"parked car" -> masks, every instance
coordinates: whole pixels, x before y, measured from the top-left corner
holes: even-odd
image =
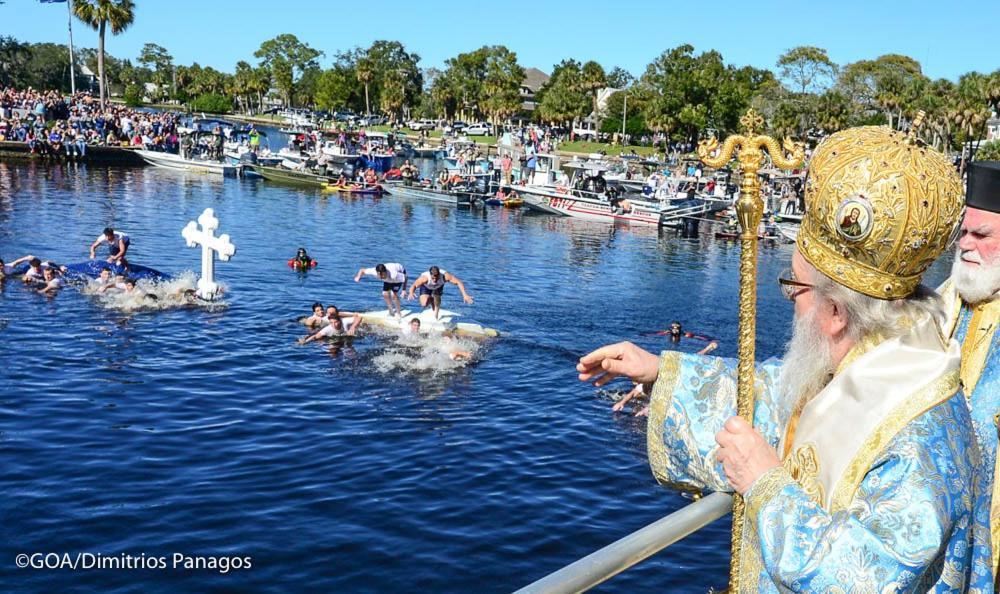
[[[487,123],[476,123],[465,128],[463,132],[468,135],[491,135],[493,132],[493,128],[491,124]]]
[[[382,125],[387,123],[388,119],[385,115],[373,114],[369,116],[363,116],[357,119],[356,124],[360,126],[369,126]]]
[[[467,125],[465,122],[460,121],[456,121],[444,127],[443,132],[446,134],[454,134],[456,135],[463,132]]]
[[[433,130],[436,126],[436,121],[429,119],[422,119],[418,120],[412,120],[407,124],[410,129],[415,131],[428,130]]]

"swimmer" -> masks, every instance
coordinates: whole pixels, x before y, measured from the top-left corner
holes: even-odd
[[[420,334],[421,324],[421,320],[415,317],[410,320],[408,324],[401,329],[401,334],[405,336],[416,335]],[[454,361],[463,360],[471,360],[472,356],[472,352],[467,350],[463,350],[456,347],[446,349],[450,359]],[[447,345],[452,345],[453,339],[450,333],[444,332],[441,336],[443,342]]]
[[[668,330],[664,330],[642,333],[642,335],[651,335],[668,336],[672,342],[680,342],[682,338],[691,338],[710,343],[714,342],[714,339],[708,336],[696,334],[690,331],[683,331],[680,321],[673,321]]]
[[[24,256],[28,258],[29,268],[24,274],[22,278],[26,284],[43,282],[44,274],[44,270],[48,268],[54,268],[63,272],[67,269],[59,266],[53,262],[49,261],[44,262],[40,259],[34,256]]]
[[[634,383],[633,389],[613,405],[612,409],[614,412],[618,412],[622,410],[628,402],[637,397],[645,396],[645,386],[640,383]],[[641,411],[637,412],[635,416],[645,416],[649,409],[644,407]]]
[[[0,279],[4,279],[8,276],[14,275],[16,266],[31,259],[33,256],[28,255],[17,259],[8,264],[0,257]]]
[[[425,308],[431,303],[436,318],[440,317],[440,306],[445,284],[450,283],[454,284],[459,288],[464,302],[471,305],[474,300],[466,291],[464,284],[458,277],[442,270],[437,266],[431,266],[429,270],[421,274],[410,289],[408,298],[412,300],[416,291],[419,290],[420,305]]]
[[[455,347],[448,350],[450,359],[454,361],[463,360],[472,360],[472,351],[464,350]],[[442,338],[445,344],[452,344],[454,340],[452,333],[448,331],[442,333]]]
[[[136,290],[136,281],[128,277],[123,284],[123,289],[122,289],[125,294],[135,294]]]
[[[128,264],[125,258],[127,252],[130,245],[130,238],[126,233],[120,232],[116,232],[110,227],[106,227],[98,238],[94,241],[90,247],[90,259],[94,259],[96,255],[96,249],[102,245],[108,246],[108,254],[107,262],[118,264],[127,268]]]
[[[301,319],[302,323],[307,326],[314,328],[319,328],[328,324],[323,305],[319,302],[315,302],[312,306],[312,315]]]
[[[121,274],[116,274],[114,278],[99,288],[99,293],[104,293],[110,290],[119,291],[125,291],[126,287],[126,277]],[[108,275],[110,278],[110,269]]]
[[[351,337],[355,336],[358,329],[362,325],[362,320],[361,316],[355,316],[349,328],[345,326],[344,321],[336,315],[329,319],[331,323],[313,334],[298,341],[300,345],[308,343],[321,338]]]
[[[646,385],[639,383],[634,383],[632,390],[612,406],[612,411],[617,412],[621,411],[627,403],[636,398],[640,398],[648,396],[649,392]],[[705,355],[716,349],[718,345],[714,340],[712,342],[696,353],[699,355]],[[643,416],[648,416],[649,410],[649,405],[647,404],[637,411],[634,416],[638,417]],[[679,322],[674,322],[671,327],[672,331],[675,325],[678,331],[680,331],[680,326]]]
[[[408,324],[401,329],[401,333],[404,335],[415,335],[420,333],[421,322],[419,318],[413,317]]]
[[[54,267],[48,267],[44,269],[43,274],[44,286],[36,292],[43,294],[53,296],[57,293],[59,289],[63,287],[65,283]]]
[[[91,282],[95,289],[103,293],[109,286],[112,286],[116,283],[111,274],[110,267],[104,266],[100,269],[99,277]]]
[[[296,255],[290,262],[293,268],[297,270],[307,270],[313,266],[313,258],[309,256],[304,248],[300,247],[297,251]]]
[[[393,315],[394,305],[396,318],[402,316],[399,294],[401,290],[405,292],[407,288],[407,272],[401,263],[380,263],[372,268],[361,268],[355,276],[355,282],[360,282],[363,276],[368,276],[377,278],[383,281],[382,295],[390,314]]]

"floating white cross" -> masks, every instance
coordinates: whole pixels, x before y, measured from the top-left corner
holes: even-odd
[[[202,275],[197,284],[197,295],[203,299],[212,300],[217,296],[218,286],[214,280],[214,261],[216,251],[222,261],[227,261],[235,254],[236,248],[231,242],[228,233],[215,237],[214,232],[219,226],[219,221],[214,215],[213,209],[207,207],[196,222],[191,220],[182,231],[182,235],[186,241],[188,247],[194,247],[199,244],[202,246]],[[197,228],[200,223],[201,229]]]

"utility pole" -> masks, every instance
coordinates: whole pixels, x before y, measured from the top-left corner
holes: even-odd
[[[622,132],[622,146],[625,147],[625,132],[626,126],[627,104],[627,89],[624,93],[623,113]]]
[[[75,95],[75,65],[73,44],[72,31],[73,7],[73,0],[67,0],[68,12],[69,45],[70,61],[70,71],[71,93]]]

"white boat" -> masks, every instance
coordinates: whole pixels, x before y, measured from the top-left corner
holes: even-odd
[[[662,217],[666,204],[628,198],[612,200],[606,193],[607,183],[602,176],[607,167],[601,164],[586,162],[573,162],[564,166],[571,171],[568,185],[530,184],[515,188],[529,208],[538,211],[596,221],[619,222],[659,226],[662,222]]]
[[[400,318],[389,314],[387,310],[360,313],[364,322],[390,331],[402,331],[408,328],[411,319],[420,319],[420,333],[452,333],[456,335],[475,338],[494,338],[500,335],[498,331],[473,322],[459,322],[455,319],[461,316],[458,313],[443,309],[439,310],[439,316],[435,317],[433,309],[429,308],[416,312],[406,309],[402,310]]]
[[[134,151],[148,163],[155,166],[172,169],[227,176],[236,176],[239,167],[222,162],[199,159],[186,159],[176,154],[163,152],[143,150]]]
[[[517,188],[527,207],[542,212],[579,218],[593,221],[624,222],[659,226],[662,220],[663,208],[657,204],[626,200],[614,205],[610,201],[595,194],[584,195],[578,191],[570,191],[527,186]]]
[[[360,158],[360,155],[351,152],[346,148],[339,145],[337,141],[332,140],[328,140],[323,142],[319,149],[320,153],[327,156],[335,163],[341,164],[346,163],[352,163]]]
[[[795,225],[786,223],[778,223],[777,226],[778,230],[782,236],[792,242],[797,242],[797,235],[799,231],[799,225]]]

